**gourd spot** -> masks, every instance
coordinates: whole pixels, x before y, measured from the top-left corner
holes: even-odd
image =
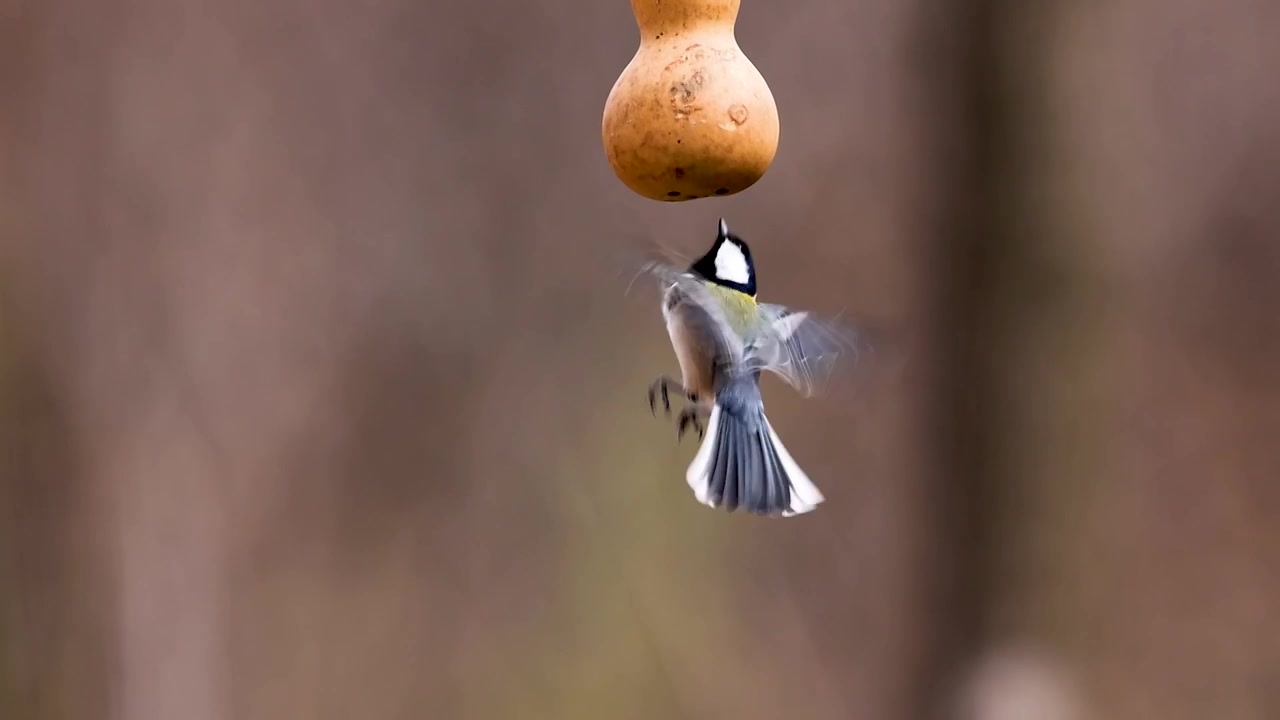
[[[666,194],[670,197],[678,197],[681,193],[678,191],[670,191]]]
[[[683,178],[686,172],[681,168],[678,167],[674,169],[674,173],[677,179]]]
[[[734,104],[729,108],[728,113],[731,120],[737,125],[742,125],[747,121],[749,114],[748,108],[741,104]]]
[[[686,106],[692,104],[704,83],[704,73],[700,70],[695,72],[686,80],[678,81],[671,86],[670,91],[674,102],[678,105],[682,105]]]
[[[724,195],[728,193],[728,192],[727,188],[718,188],[715,192],[716,195]]]

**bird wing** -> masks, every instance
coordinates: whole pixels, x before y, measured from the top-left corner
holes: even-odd
[[[666,309],[674,299],[687,304],[688,316],[695,318],[698,326],[719,344],[720,351],[728,353],[727,361],[748,371],[766,371],[776,374],[803,396],[809,397],[823,391],[841,357],[857,357],[862,339],[851,329],[831,319],[821,318],[808,311],[798,311],[779,304],[758,303],[759,322],[755,333],[748,344],[732,330],[721,305],[707,288],[706,284],[684,270],[660,261],[644,263],[640,270],[657,278],[664,288]]]
[[[670,313],[678,312],[687,331],[705,339],[714,350],[720,361],[732,365],[740,364],[744,354],[744,340],[733,331],[723,307],[704,282],[686,271],[657,262],[645,265],[644,270],[658,278],[663,288],[664,313],[670,322]]]
[[[760,303],[758,307],[761,319],[760,329],[746,352],[746,364],[748,368],[775,373],[804,397],[814,396],[826,386],[840,358],[847,356],[857,357],[859,346],[858,338],[852,330],[831,320],[820,318],[807,311],[797,311],[778,304]]]

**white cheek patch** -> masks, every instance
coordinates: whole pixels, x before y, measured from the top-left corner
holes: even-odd
[[[750,280],[750,269],[741,248],[731,242],[722,242],[715,258],[716,275],[719,279],[740,284],[747,284]]]

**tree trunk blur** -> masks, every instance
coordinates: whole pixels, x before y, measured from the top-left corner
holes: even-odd
[[[1273,241],[1280,228],[1280,94],[1262,91],[1280,54],[1259,28],[1280,19],[1276,9],[1262,2],[1195,3],[1009,3],[992,0],[979,15],[989,43],[979,46],[971,79],[975,171],[968,179],[973,215],[954,261],[952,399],[960,449],[959,555],[970,569],[975,670],[965,707],[980,717],[1267,718],[1280,713],[1280,640],[1271,617],[1280,599],[1280,576],[1268,569],[1280,552],[1280,531],[1269,519],[1279,507],[1280,452],[1269,439],[1280,429],[1280,247]]]
[[[0,13],[0,718],[770,718],[1272,718],[1280,716],[1280,525],[1280,312],[1280,94],[1275,89],[1277,7],[1262,0],[1015,3],[1007,0],[743,3],[736,35],[772,87],[782,116],[781,152],[767,177],[740,196],[667,206],[633,196],[612,176],[599,143],[602,102],[637,44],[627,3],[492,3],[11,0]],[[753,244],[764,299],[853,318],[877,343],[825,396],[804,401],[766,380],[771,422],[829,499],[814,515],[772,522],[698,507],[682,479],[694,449],[645,408],[644,386],[675,367],[652,287],[627,288],[635,243],[654,239],[696,254],[722,215]]]

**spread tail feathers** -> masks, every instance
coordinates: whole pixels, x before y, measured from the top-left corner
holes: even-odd
[[[739,507],[754,514],[785,517],[809,512],[824,500],[823,495],[791,457],[770,425],[759,403],[716,402],[710,415],[704,441],[688,469],[686,478],[698,501],[709,506],[733,511]]]

